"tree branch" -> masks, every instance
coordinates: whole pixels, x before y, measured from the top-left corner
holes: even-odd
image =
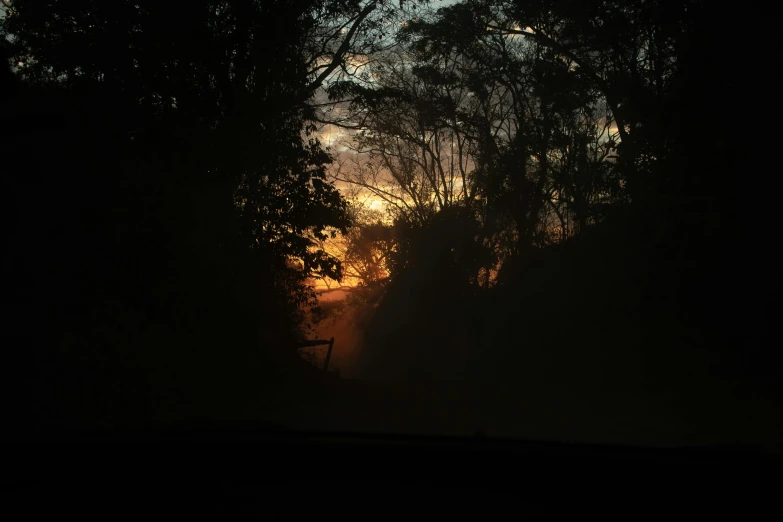
[[[312,95],[323,83],[341,64],[345,55],[348,51],[352,41],[361,24],[377,7],[377,2],[371,2],[362,10],[341,44],[338,48],[329,64],[307,88],[302,93],[303,100],[309,99]]]

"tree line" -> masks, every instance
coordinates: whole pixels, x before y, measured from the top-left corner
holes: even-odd
[[[359,187],[386,204],[404,242],[404,229],[424,229],[439,219],[449,219],[474,247],[463,255],[472,284],[488,286],[502,265],[521,267],[533,251],[568,239],[617,212],[631,212],[653,228],[679,227],[708,210],[704,204],[726,196],[719,180],[705,180],[705,137],[697,135],[714,119],[703,93],[711,77],[703,72],[712,52],[708,38],[714,13],[705,2],[556,2],[472,0],[403,20],[393,46],[376,54],[360,73],[329,85],[330,98],[344,102],[344,117],[331,122],[350,130],[352,160],[333,172],[334,179]]]
[[[584,346],[588,352],[612,345],[618,350],[658,350],[662,368],[721,359],[734,368],[753,367],[763,373],[779,367],[774,350],[764,343],[744,341],[743,325],[761,322],[767,305],[750,296],[769,283],[772,271],[740,268],[735,240],[749,241],[758,227],[745,220],[763,211],[745,208],[738,197],[753,185],[744,150],[751,148],[734,105],[750,63],[739,47],[726,41],[733,13],[707,1],[585,1],[468,0],[437,10],[412,12],[401,20],[392,45],[365,61],[357,73],[329,84],[327,91],[341,111],[320,118],[346,130],[345,159],[329,171],[334,179],[385,205],[387,216],[359,219],[343,259],[364,269],[363,285],[388,288],[367,343],[433,349],[441,362],[456,356],[464,348],[496,350],[498,345],[548,345],[555,330],[561,345]],[[493,317],[509,317],[509,325],[497,324]]]

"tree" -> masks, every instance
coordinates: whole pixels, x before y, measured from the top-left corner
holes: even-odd
[[[368,82],[347,81],[333,85],[330,91],[333,96],[351,95],[350,111],[354,114],[348,121],[356,131],[352,148],[358,158],[352,168],[337,173],[339,180],[359,185],[384,201],[398,212],[421,224],[426,223],[434,212],[453,205],[468,204],[474,195],[469,174],[471,167],[470,149],[472,144],[459,129],[457,108],[465,102],[465,90],[455,83],[446,81],[440,71],[425,67],[409,50],[399,48],[384,54],[368,67],[372,80]],[[446,74],[453,74],[457,63],[446,64]]]
[[[241,409],[274,364],[291,363],[299,330],[301,305],[312,296],[302,282],[311,274],[340,275],[339,261],[318,249],[315,241],[349,225],[346,203],[324,174],[330,159],[314,135],[312,98],[327,78],[322,74],[348,61],[361,33],[371,38],[368,21],[381,3],[206,0],[185,3],[22,0],[10,3],[0,26],[20,89],[14,98],[4,101],[14,155],[4,158],[10,180],[9,207],[16,210],[8,268],[36,289],[16,296],[20,312],[18,343],[29,344],[22,332],[38,318],[49,322],[29,356],[43,376],[64,369],[38,397],[47,408],[58,403],[57,386],[76,389],[66,380],[82,378],[97,391],[70,404],[91,403],[104,397],[119,404],[143,402],[143,376],[150,375],[148,393],[160,398],[170,387],[191,398],[165,399],[170,408],[201,407],[208,403]],[[326,38],[325,28],[339,23],[348,29]],[[47,377],[35,376],[34,382],[47,383]],[[103,408],[100,415],[121,415]],[[230,394],[242,387],[243,397]],[[44,242],[41,230],[51,231]]]
[[[359,286],[370,287],[382,285],[389,276],[390,259],[395,249],[396,243],[392,227],[377,219],[373,221],[367,220],[354,226],[348,235],[344,261],[346,276],[357,278]]]
[[[94,93],[112,105],[113,127],[132,141],[139,154],[166,156],[165,162],[179,164],[174,176],[187,172],[186,178],[174,182],[196,187],[207,184],[223,196],[211,198],[227,218],[217,219],[227,226],[214,241],[223,244],[239,231],[245,244],[273,249],[279,259],[298,258],[304,276],[317,272],[339,277],[339,262],[322,251],[314,251],[311,237],[322,237],[326,228],[343,229],[347,223],[346,209],[336,189],[325,178],[324,169],[330,160],[313,134],[315,127],[303,125],[313,113],[308,101],[325,80],[325,74],[342,65],[360,34],[371,40],[370,30],[362,25],[378,3],[342,2],[304,2],[202,1],[185,5],[127,1],[107,7],[90,1],[14,3],[3,25],[3,33],[11,35],[13,60],[21,63],[20,76],[29,84],[48,85],[74,93]],[[228,217],[238,205],[238,230]],[[337,23],[347,34],[327,32]],[[265,42],[275,41],[275,48],[270,50]]]
[[[612,113],[600,91],[558,53],[539,43],[502,30],[485,31],[483,13],[469,1],[407,21],[397,36],[398,45],[367,66],[368,78],[353,79],[331,85],[329,93],[338,98],[349,97],[352,116],[341,123],[357,131],[351,148],[358,156],[352,169],[337,170],[336,178],[358,186],[387,203],[398,218],[422,227],[430,226],[436,214],[453,206],[466,207],[481,224],[474,240],[492,252],[492,264],[511,255],[525,259],[533,250],[564,239],[603,218],[607,208],[623,201],[625,195],[616,162],[619,139]],[[496,265],[482,267],[485,287]]]
[[[678,170],[665,162],[672,146],[679,138],[677,115],[683,108],[680,95],[686,63],[695,58],[692,52],[697,28],[705,18],[707,8],[704,2],[622,1],[560,2],[472,0],[454,8],[469,34],[496,34],[517,36],[547,49],[552,56],[565,63],[602,95],[615,121],[620,142],[617,146],[625,152],[619,155],[631,198],[639,205],[655,206],[659,195],[672,192],[682,174],[670,174]]]

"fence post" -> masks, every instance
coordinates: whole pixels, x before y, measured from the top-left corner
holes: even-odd
[[[326,373],[327,372],[330,359],[332,351],[332,349],[334,341],[334,337],[331,337],[329,343],[323,371]]]

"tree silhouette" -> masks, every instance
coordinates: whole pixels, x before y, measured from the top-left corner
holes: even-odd
[[[11,100],[4,100],[14,154],[4,159],[10,179],[12,257],[7,268],[30,286],[13,294],[20,317],[12,334],[22,361],[10,367],[30,369],[17,388],[30,415],[47,422],[133,422],[143,415],[214,414],[213,407],[237,412],[259,397],[259,387],[296,362],[295,343],[301,335],[302,312],[314,295],[303,282],[314,273],[340,278],[340,262],[317,247],[317,241],[349,225],[346,203],[324,173],[331,159],[315,137],[313,98],[329,76],[354,54],[373,48],[379,23],[369,15],[389,8],[384,2],[314,2],[201,1],[184,3],[63,1],[9,3],[0,30],[20,88]],[[49,325],[31,335],[37,321]]]
[[[482,267],[484,286],[490,286],[490,276],[504,258],[526,259],[535,249],[563,240],[603,219],[609,209],[629,199],[622,170],[617,166],[619,137],[612,111],[598,88],[559,54],[541,43],[499,30],[487,31],[479,15],[489,16],[469,2],[407,21],[397,36],[398,46],[378,57],[368,68],[368,78],[351,78],[331,85],[328,92],[337,99],[349,98],[351,115],[340,124],[355,130],[352,149],[357,155],[354,168],[337,171],[337,179],[361,187],[387,203],[398,218],[420,227],[429,227],[437,213],[454,206],[467,208],[481,224],[473,240],[493,253],[483,257],[489,265]]]
[[[459,248],[452,227],[471,231],[473,246],[489,248],[481,275],[498,274],[494,281],[505,287],[504,306],[530,318],[546,312],[515,302],[515,292],[538,300],[543,310],[561,310],[564,323],[584,321],[568,307],[584,307],[577,289],[583,284],[539,263],[570,267],[589,266],[607,280],[608,295],[593,287],[584,295],[611,308],[616,300],[638,308],[645,319],[629,315],[629,321],[659,321],[673,337],[690,339],[688,358],[703,349],[706,338],[729,353],[714,317],[725,317],[714,281],[724,278],[716,258],[721,230],[735,230],[729,163],[736,166],[736,147],[716,147],[734,133],[727,128],[727,117],[718,109],[734,74],[714,61],[719,46],[718,9],[705,2],[557,2],[471,0],[408,19],[397,35],[398,48],[377,60],[372,81],[334,84],[334,96],[351,98],[354,112],[345,121],[360,132],[353,147],[371,157],[342,179],[368,188],[397,208],[399,230],[386,311],[419,335],[430,329],[450,333],[457,325],[447,317],[427,323],[423,309],[410,307],[411,295],[449,271],[450,282],[459,280],[446,253]],[[425,141],[441,131],[464,141],[470,197],[456,202],[456,214],[465,206],[481,225],[475,228],[443,211],[450,209],[436,185],[439,165],[448,166]],[[430,265],[400,288],[397,269]],[[552,296],[529,292],[537,276],[550,281]],[[695,336],[682,322],[684,316],[698,317],[702,337]],[[620,268],[616,276],[605,271],[619,259],[632,259],[636,265]],[[447,305],[467,310],[469,301],[454,300]],[[438,227],[439,217],[453,225]],[[443,299],[427,306],[447,306]],[[724,165],[716,158],[735,158]],[[390,327],[378,321],[380,332]],[[548,342],[543,334],[535,342]]]

